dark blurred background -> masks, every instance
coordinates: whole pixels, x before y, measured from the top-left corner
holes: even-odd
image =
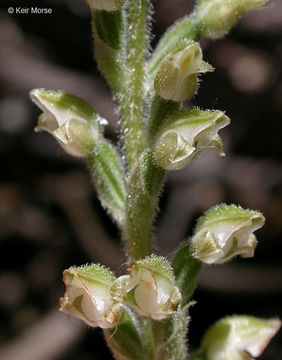
[[[98,329],[88,329],[78,321],[58,312],[58,299],[64,292],[61,276],[62,270],[72,265],[79,265],[93,261],[104,263],[120,274],[125,268],[117,229],[102,211],[90,183],[86,167],[83,161],[67,156],[50,135],[33,131],[39,111],[29,100],[28,93],[32,88],[62,89],[82,97],[90,102],[98,112],[110,121],[106,136],[116,141],[116,119],[110,93],[93,62],[89,11],[83,1],[72,0],[24,1],[2,0],[0,7],[0,164],[1,168],[0,201],[0,360],[87,360],[111,358]],[[197,303],[191,310],[192,319],[189,329],[191,349],[196,349],[205,329],[220,317],[230,314],[249,314],[264,317],[282,316],[282,221],[282,141],[282,4],[280,0],[272,0],[269,8],[246,16],[227,38],[216,42],[203,40],[204,58],[216,68],[215,72],[203,76],[199,94],[192,102],[201,108],[226,110],[232,121],[231,126],[222,131],[227,157],[219,159],[214,150],[205,151],[200,157],[184,170],[171,173],[161,201],[161,211],[157,220],[157,253],[169,255],[178,243],[191,233],[195,219],[207,208],[221,202],[233,203],[262,211],[267,219],[265,227],[257,233],[259,241],[255,258],[248,260],[238,259],[227,265],[203,269],[195,296]],[[153,46],[168,25],[191,10],[195,1],[183,0],[157,0],[154,22]],[[52,8],[52,15],[8,15],[8,7],[33,6]],[[282,360],[281,333],[277,335],[260,359]]]

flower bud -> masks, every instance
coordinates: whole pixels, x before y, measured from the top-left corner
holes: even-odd
[[[99,134],[99,119],[97,115],[89,104],[83,100],[73,95],[59,91],[52,91],[41,89],[33,89],[30,94],[31,98],[43,112],[38,119],[37,131],[45,130],[52,134],[67,152],[75,156],[86,156],[92,151]]]
[[[104,329],[115,327],[122,315],[123,311],[121,304],[116,303],[112,298],[110,294],[110,287],[115,279],[111,272],[102,266],[94,264],[81,267],[72,267],[64,271],[63,276],[63,280],[66,287],[66,291],[64,297],[60,299],[60,310],[78,318],[82,320],[91,327],[100,327]]]
[[[249,11],[259,8],[266,4],[267,0],[199,0],[196,7],[195,14],[197,22],[201,29],[203,35],[213,39],[217,39],[222,37],[230,31],[231,29],[240,18],[242,16]]]
[[[160,66],[155,78],[155,89],[160,96],[166,100],[172,100],[177,102],[186,100],[193,96],[196,91],[198,82],[197,78],[197,74],[212,71],[212,67],[208,63],[204,62],[202,52],[199,44],[193,41],[189,41],[185,39],[179,42],[172,51],[163,61]]]
[[[207,360],[228,360],[226,359],[243,360],[252,359],[249,355],[256,357],[260,356],[272,338],[277,332],[281,325],[280,319],[262,319],[251,316],[241,316],[236,315],[224,318],[219,321],[210,328],[205,335],[202,343],[202,347],[205,353]]]
[[[194,231],[194,234],[191,239],[191,244],[194,257],[202,262],[210,264],[218,264],[223,263],[231,259],[236,255],[240,255],[244,258],[253,257],[257,241],[253,232],[264,225],[265,219],[260,212],[251,210],[246,210],[238,206],[223,204],[212,208],[205,213],[199,220]]]
[[[164,258],[155,256],[151,256],[144,259],[133,262],[128,270],[130,274],[129,276],[122,276],[115,281],[111,287],[111,294],[114,299],[125,303],[142,316],[151,316],[153,319],[158,320],[164,319],[175,313],[181,301],[181,295],[178,289],[175,285],[175,280],[170,266]]]
[[[161,127],[157,137],[154,149],[154,157],[157,164],[161,167],[167,170],[177,170],[182,168],[188,164],[199,152],[208,147],[215,147],[218,149],[219,155],[223,156],[224,154],[222,150],[222,142],[220,138],[217,134],[218,131],[228,125],[230,122],[229,118],[222,111],[204,111],[196,109],[179,111],[168,118]]]
[[[91,9],[104,10],[109,11],[113,11],[117,10],[122,7],[122,6],[125,2],[125,0],[88,0],[89,5]]]

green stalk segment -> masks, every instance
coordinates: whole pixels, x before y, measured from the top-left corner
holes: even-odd
[[[124,137],[125,151],[129,170],[143,150],[143,132],[144,100],[145,60],[147,49],[147,26],[148,4],[148,0],[130,0],[128,4],[128,16],[127,21],[128,25],[127,36],[127,63],[126,80],[123,92],[119,94],[120,111],[123,135]]]

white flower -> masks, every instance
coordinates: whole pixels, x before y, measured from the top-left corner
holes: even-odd
[[[204,111],[197,109],[179,111],[167,118],[161,127],[158,133],[154,149],[154,157],[157,164],[161,167],[167,170],[177,170],[184,167],[200,152],[204,149],[210,147],[216,147],[220,155],[223,156],[222,146],[222,142],[217,132],[229,124],[231,120],[221,111]]]
[[[202,51],[198,43],[193,41],[184,39],[178,43],[170,53],[163,61],[160,65],[156,75],[154,84],[157,92],[161,97],[167,100],[172,100],[177,102],[186,100],[193,96],[196,90],[198,81],[197,74],[212,71],[212,67],[207,63],[203,61]]]
[[[218,264],[223,263],[231,259],[236,255],[240,255],[245,258],[253,256],[257,241],[253,232],[263,226],[265,221],[264,217],[260,212],[251,210],[246,210],[238,206],[232,205],[227,205],[223,204],[210,209],[200,218],[194,231],[194,234],[191,239],[191,244],[194,257],[205,263],[212,264]]]
[[[52,91],[41,89],[33,89],[30,94],[32,101],[34,101],[43,112],[38,119],[38,124],[35,130],[39,131],[44,130],[53,135],[67,152],[75,156],[86,156],[92,151],[99,134],[99,123],[100,119],[89,104],[83,100],[73,95],[60,91]]]
[[[174,277],[171,268],[165,259],[160,257],[152,256],[132,263],[128,270],[131,276],[122,276],[114,282],[111,288],[111,293],[114,298],[125,303],[142,316],[149,316],[156,320],[160,320],[168,317],[175,313],[181,301],[181,295],[178,289],[175,285]]]
[[[209,329],[205,335],[202,343],[202,347],[206,356],[207,360],[243,360],[252,359],[248,354],[254,357],[260,356],[272,338],[277,332],[282,324],[279,319],[271,319],[269,320],[257,318],[252,316],[234,315],[220,320]]]
[[[110,271],[99,265],[90,265],[77,268],[76,267],[72,267],[64,271],[63,278],[66,288],[66,292],[64,296],[60,301],[60,310],[80,319],[92,327],[110,328],[116,326],[123,312],[121,305],[116,303],[112,298],[110,294],[110,287],[115,278]]]

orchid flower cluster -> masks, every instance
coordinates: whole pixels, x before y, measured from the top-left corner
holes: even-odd
[[[197,0],[193,13],[182,18],[168,29],[153,52],[149,54],[150,26],[152,7],[152,0],[87,0],[91,12],[96,64],[112,89],[117,106],[121,126],[119,143],[123,145],[121,150],[104,137],[104,127],[108,122],[94,111],[91,105],[80,98],[62,91],[35,89],[31,91],[31,98],[42,111],[36,129],[49,131],[68,153],[86,160],[98,196],[103,206],[120,230],[128,262],[128,274],[117,277],[108,269],[99,264],[69,267],[63,274],[66,291],[60,302],[61,310],[84,321],[88,326],[102,328],[108,346],[116,360],[188,360],[245,360],[259,356],[280,327],[280,319],[263,319],[242,315],[233,315],[220,320],[207,331],[198,350],[194,353],[188,352],[187,330],[188,324],[188,311],[201,267],[205,264],[221,264],[229,261],[238,255],[244,258],[253,257],[257,241],[254,232],[263,226],[265,219],[259,211],[245,210],[239,206],[222,204],[209,209],[198,221],[191,236],[177,248],[170,260],[152,253],[152,232],[159,199],[167,172],[184,168],[201,152],[210,147],[216,148],[220,156],[224,155],[222,141],[218,132],[229,124],[230,120],[222,110],[183,109],[183,102],[192,98],[198,90],[200,75],[214,70],[204,59],[199,41],[201,37],[219,39],[226,35],[245,12],[265,6],[266,0]]]

